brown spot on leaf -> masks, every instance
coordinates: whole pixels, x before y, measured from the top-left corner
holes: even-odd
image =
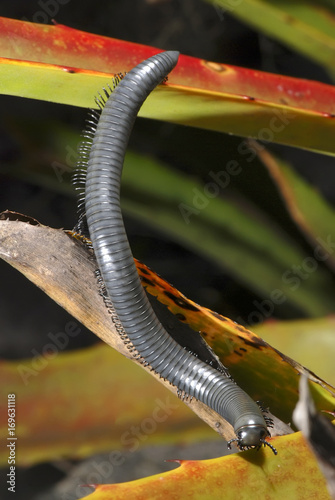
[[[253,340],[246,339],[245,337],[241,336],[239,336],[239,337],[245,344],[257,349],[261,349],[261,348],[266,346],[267,344],[261,339],[255,336]]]
[[[137,264],[138,269],[140,269],[142,273],[147,275],[151,275],[151,274],[144,266]]]
[[[77,72],[74,68],[66,67],[61,68],[64,69],[62,70],[68,73],[73,74],[77,73]]]
[[[154,282],[152,281],[148,278],[144,276],[140,276],[140,278],[143,284],[149,285],[153,287],[155,286]]]
[[[323,112],[322,111],[322,116],[329,118],[333,118],[335,115],[333,113]]]
[[[179,297],[177,297],[172,293],[168,291],[167,292],[165,289],[164,294],[168,297],[177,305],[185,309],[193,311],[199,311],[199,309],[191,304],[187,302],[183,299]]]
[[[293,16],[289,15],[286,15],[284,18],[285,22],[288,24],[293,25],[291,24],[296,24],[296,20]]]
[[[236,330],[241,331],[239,332],[245,333],[246,331],[246,330],[243,326],[236,323],[235,326]]]
[[[223,316],[219,314],[214,311],[210,311],[211,315],[223,322],[227,322],[229,320]]]

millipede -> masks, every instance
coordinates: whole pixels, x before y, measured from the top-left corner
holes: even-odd
[[[233,381],[228,372],[223,372],[200,359],[173,339],[162,325],[151,306],[136,269],[124,225],[120,205],[120,189],[122,169],[126,150],[135,119],[144,101],[157,85],[164,82],[178,62],[179,51],[165,51],[142,62],[122,77],[117,77],[104,95],[100,94],[97,100],[100,110],[92,112],[80,152],[78,183],[82,193],[79,204],[82,212],[77,228],[81,229],[86,223],[99,270],[98,275],[103,283],[103,294],[111,311],[112,319],[118,326],[117,330],[135,358],[177,388],[178,393],[200,401],[215,411],[233,426],[236,437],[228,442],[228,448],[234,441],[240,450],[268,446],[277,455],[276,449],[265,439],[271,436],[268,428],[272,424],[257,403]]]

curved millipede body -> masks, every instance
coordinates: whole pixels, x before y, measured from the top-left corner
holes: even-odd
[[[275,449],[265,439],[269,435],[266,418],[257,404],[230,378],[198,358],[178,344],[166,331],[156,316],[145,293],[136,269],[123,222],[120,206],[120,182],[125,152],[134,121],[141,106],[148,95],[167,75],[177,64],[179,52],[169,51],[153,56],[132,69],[115,88],[102,107],[101,115],[91,136],[88,154],[84,147],[84,155],[88,156],[85,193],[85,208],[90,237],[103,281],[109,298],[118,318],[118,331],[130,344],[135,356],[166,380],[178,388],[179,392],[194,397],[217,412],[234,427],[236,438],[229,442],[235,441],[240,449],[259,448],[262,444],[267,445],[276,453]]]

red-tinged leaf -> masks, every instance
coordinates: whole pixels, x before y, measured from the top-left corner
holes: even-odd
[[[0,17],[0,49],[1,57],[10,59],[42,63],[61,66],[71,71],[79,69],[111,74],[129,70],[143,60],[162,50],[157,48],[93,34],[74,29],[60,24],[53,26],[42,24],[36,24]],[[313,81],[305,80],[207,61],[187,56],[181,54],[179,63],[169,78],[169,82],[192,88],[243,96],[261,99],[285,106],[302,108],[316,111],[335,112],[334,94],[335,90],[332,86]],[[29,53],[29,59],[21,56]]]
[[[180,467],[172,471],[127,483],[108,485],[98,485],[93,493],[85,497],[88,500],[122,500],[131,498],[133,500],[158,500],[180,498],[186,498],[194,500],[233,500],[240,499],[257,500],[261,498],[295,500],[328,500],[329,498],[325,482],[314,457],[301,434],[297,433],[276,438],[272,441],[278,451],[278,455],[274,456],[270,450],[256,451],[249,451],[220,458],[204,461],[180,461]]]
[[[329,85],[210,62],[181,55],[177,67],[171,74],[167,85],[162,86],[150,95],[140,112],[142,116],[193,126],[281,143],[332,154],[335,153],[334,141],[335,89]],[[94,106],[93,98],[97,91],[107,84],[115,73],[126,71],[147,57],[156,53],[157,49],[81,32],[61,25],[47,26],[0,18],[1,83],[0,92],[7,94],[40,99],[86,107]]]
[[[95,453],[110,450],[118,450],[120,454],[125,450],[134,451],[143,445],[186,442],[196,440],[215,438],[216,434],[198,418],[175,396],[163,391],[152,377],[105,344],[99,344],[93,347],[73,352],[62,352],[62,347],[66,342],[67,331],[72,328],[80,332],[78,325],[73,322],[74,326],[68,323],[63,333],[54,340],[48,339],[50,357],[46,354],[30,359],[0,362],[0,393],[1,397],[0,420],[5,426],[7,409],[5,404],[9,391],[16,395],[16,413],[21,417],[17,419],[16,434],[19,441],[15,464],[22,466],[32,465],[39,462],[69,457],[79,459]],[[8,457],[8,451],[5,446],[0,448],[0,464],[6,465]],[[7,427],[3,427],[0,434],[7,435]],[[224,441],[221,446],[226,449]]]

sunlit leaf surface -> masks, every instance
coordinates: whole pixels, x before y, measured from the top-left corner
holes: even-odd
[[[85,497],[89,500],[121,500],[131,498],[135,500],[145,499],[156,500],[162,500],[166,498],[188,498],[194,500],[218,500],[223,498],[229,500],[243,499],[256,500],[260,498],[298,500],[329,500],[329,495],[326,488],[326,484],[314,457],[300,433],[275,438],[273,442],[278,450],[278,455],[274,456],[269,449],[261,452],[250,451],[221,458],[204,461],[182,461],[179,468],[172,471],[127,483],[108,485],[97,485],[94,493]]]

